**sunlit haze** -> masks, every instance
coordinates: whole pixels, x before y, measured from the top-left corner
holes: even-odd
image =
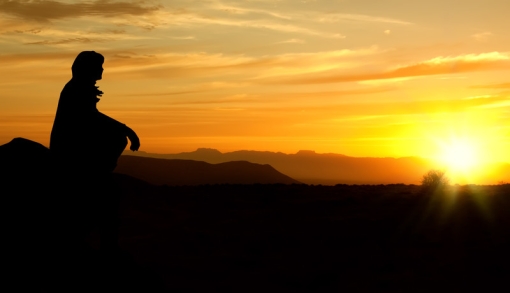
[[[163,153],[190,151],[200,147],[215,148],[221,151],[246,150],[275,151],[294,153],[300,150],[314,150],[320,153],[338,153],[359,157],[392,157],[419,156],[435,159],[457,172],[475,169],[477,165],[490,161],[510,162],[510,101],[510,35],[508,31],[508,13],[510,6],[508,0],[438,0],[418,1],[328,0],[292,1],[288,0],[200,1],[186,0],[164,1],[0,1],[0,86],[0,145],[20,135],[47,145],[60,91],[71,76],[71,63],[81,50],[94,50],[106,56],[103,78],[98,84],[105,94],[98,105],[98,109],[137,130],[142,142],[141,151]]]

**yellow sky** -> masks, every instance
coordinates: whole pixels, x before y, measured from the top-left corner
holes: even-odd
[[[279,0],[198,1],[186,0],[163,1],[0,1],[0,145],[19,135],[47,145],[60,90],[71,77],[70,67],[76,55],[82,50],[94,50],[105,55],[103,80],[98,83],[105,94],[98,106],[100,110],[132,127],[141,137],[143,151],[169,153],[193,150],[201,146],[227,151],[242,149],[276,151],[291,153],[304,149],[358,156],[394,157],[411,156],[434,157],[446,143],[458,139],[474,143],[483,160],[510,161],[510,76],[510,35],[507,31],[510,3],[506,0],[434,0],[420,1],[398,0],[331,0],[301,1]]]

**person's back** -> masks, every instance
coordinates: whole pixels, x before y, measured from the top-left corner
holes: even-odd
[[[91,153],[90,137],[94,135],[95,124],[98,114],[95,103],[91,105],[90,101],[92,96],[84,91],[84,85],[74,80],[70,80],[65,86],[61,93],[53,126],[50,139],[50,151],[60,166],[65,169],[64,165],[71,165],[79,166],[81,170],[92,166],[86,166],[90,164],[93,156]]]

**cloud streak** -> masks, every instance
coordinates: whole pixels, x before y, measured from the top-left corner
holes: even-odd
[[[493,84],[483,85],[472,86],[469,88],[487,89],[510,89],[510,82],[508,83]]]
[[[262,9],[250,8],[245,8],[237,6],[230,5],[224,4],[220,2],[216,2],[216,3],[212,5],[212,8],[218,10],[230,13],[237,14],[249,14],[247,13],[261,14],[268,15],[277,18],[281,19],[290,20],[292,17],[286,15],[271,11]]]
[[[306,84],[336,83],[345,82],[354,82],[374,80],[396,79],[401,78],[425,76],[453,74],[471,72],[493,70],[510,69],[510,53],[491,52],[491,53],[461,55],[453,57],[438,57],[414,64],[403,66],[384,72],[359,74],[345,75],[333,75],[318,77],[299,77],[288,79],[269,81],[269,83]]]
[[[412,25],[413,23],[401,20],[383,17],[374,16],[359,14],[350,14],[334,13],[326,14],[318,18],[319,22],[332,23],[343,21],[367,22],[380,23],[396,24],[403,25]]]
[[[162,9],[162,5],[150,4],[146,1],[120,1],[98,0],[90,2],[67,3],[56,1],[41,1],[19,0],[15,1],[9,0],[0,0],[0,13],[18,17],[28,21],[48,22],[54,20],[87,16],[91,16],[112,17],[122,15],[134,15],[136,16],[150,14]]]
[[[28,45],[57,45],[74,43],[87,44],[92,43],[105,42],[109,40],[102,38],[93,38],[79,37],[77,38],[73,38],[58,40],[47,40],[31,42],[25,43]]]
[[[483,42],[488,40],[493,34],[490,32],[481,32],[483,33],[478,33],[471,36],[477,41],[482,42]]]
[[[300,39],[292,38],[294,39],[283,40],[285,41],[278,42],[275,44],[301,44],[305,43],[305,41]]]
[[[297,25],[296,22],[289,23],[285,22],[284,23],[265,19],[234,19],[222,16],[206,16],[201,14],[178,10],[175,12],[169,13],[167,25],[217,25],[242,28],[249,28],[264,29],[287,33],[296,33],[334,39],[342,39],[346,37],[343,34],[339,33],[326,32],[305,27],[306,26]]]

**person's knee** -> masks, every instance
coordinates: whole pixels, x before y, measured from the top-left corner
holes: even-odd
[[[114,141],[115,149],[122,150],[123,150],[127,147],[128,141],[127,137],[124,135],[116,135]]]
[[[126,136],[120,136],[117,140],[116,145],[118,145],[121,150],[122,148],[122,150],[126,148],[128,143],[128,140]]]
[[[116,154],[120,155],[125,148],[126,148],[128,144],[128,140],[126,136],[121,134],[114,134],[116,135],[110,137],[109,140],[109,147],[110,151]]]

